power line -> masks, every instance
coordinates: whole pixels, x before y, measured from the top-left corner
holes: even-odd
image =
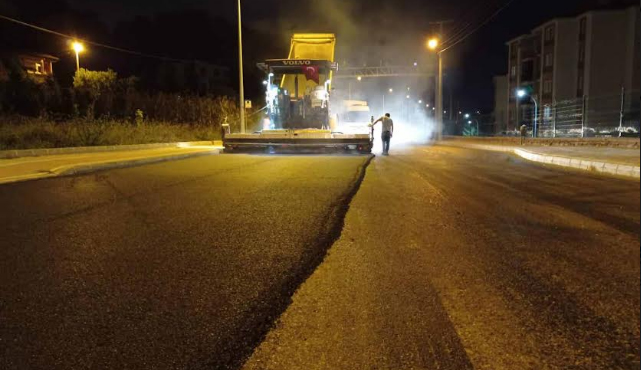
[[[0,19],[2,19],[43,32],[49,33],[61,37],[81,41],[85,43],[99,47],[139,56],[167,61],[190,63],[194,60],[187,60],[155,55],[121,48],[84,39],[79,38],[56,31],[25,22],[20,20],[8,17],[0,14]]]
[[[496,1],[492,4],[488,4],[483,2],[477,2],[474,7],[469,9],[465,12],[460,14],[461,21],[460,22],[460,26],[456,25],[451,29],[450,36],[441,43],[444,45],[457,38],[463,34],[477,22],[486,12],[486,10],[490,8],[488,5],[496,5]],[[464,24],[466,17],[472,13],[472,17]],[[477,15],[476,17],[473,15]]]
[[[444,52],[455,46],[466,39],[477,31],[482,27],[493,19],[502,11],[515,1],[516,0],[510,0],[496,11],[489,17],[487,18],[480,24],[471,31],[461,37],[452,44],[440,51]]]

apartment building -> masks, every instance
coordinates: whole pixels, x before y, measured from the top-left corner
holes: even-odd
[[[559,18],[553,19],[535,28],[528,34],[520,36],[506,43],[509,48],[508,69],[507,129],[512,130],[524,123],[531,124],[533,106],[527,101],[519,102],[515,95],[516,90],[520,88],[528,88],[538,103],[541,110],[555,102],[579,98],[584,96],[593,97],[620,94],[622,87],[627,91],[639,91],[641,78],[640,71],[639,25],[640,7],[630,7],[625,9],[590,11],[571,18]]]

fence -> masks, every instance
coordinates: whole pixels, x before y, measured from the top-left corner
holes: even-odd
[[[532,110],[530,122],[525,122],[533,129],[533,136],[540,137],[585,137],[608,136],[614,137],[629,136],[639,136],[641,108],[639,91],[633,91],[627,92],[623,89],[620,94],[616,94],[591,97],[585,96],[581,98],[559,101],[549,105],[539,106],[536,115]]]

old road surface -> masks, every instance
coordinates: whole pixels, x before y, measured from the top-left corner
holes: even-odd
[[[536,165],[506,154],[438,146],[393,150],[390,157],[332,156],[276,156],[222,155],[0,186],[0,369],[591,369],[639,369],[639,235],[639,183]]]

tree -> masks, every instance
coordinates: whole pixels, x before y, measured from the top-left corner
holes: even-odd
[[[94,112],[96,103],[100,97],[102,95],[113,90],[115,86],[117,78],[117,73],[109,69],[106,71],[91,71],[81,68],[75,74],[73,82],[74,89],[77,93],[79,100],[84,102],[86,115],[89,119],[94,119]]]

